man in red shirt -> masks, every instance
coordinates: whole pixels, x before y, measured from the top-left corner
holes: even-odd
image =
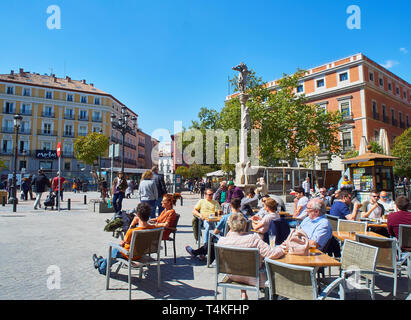
[[[399,211],[390,214],[388,217],[387,221],[388,231],[391,236],[395,236],[398,240],[398,234],[399,226],[400,224],[411,225],[411,212],[408,211],[409,207],[409,199],[404,196],[400,196],[396,199],[395,203]]]
[[[63,200],[63,185],[66,180],[64,177],[60,176],[60,184],[59,181],[59,172],[57,172],[57,176],[54,178],[53,178],[51,187],[52,187],[53,192],[57,195],[55,196],[58,197],[58,193],[60,189],[60,197],[62,202]]]

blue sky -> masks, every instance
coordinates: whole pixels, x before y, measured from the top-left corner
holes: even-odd
[[[4,3],[0,12],[0,30],[2,46],[0,53],[0,74],[23,68],[28,71],[42,73],[54,73],[59,77],[69,76],[77,80],[85,79],[104,91],[108,92],[139,114],[139,126],[149,134],[159,128],[164,128],[173,133],[174,120],[182,120],[184,126],[189,126],[201,107],[221,109],[228,91],[228,76],[233,77],[235,72],[230,69],[240,62],[244,62],[266,81],[277,79],[284,73],[292,73],[298,68],[309,68],[360,52],[379,63],[391,65],[389,70],[411,83],[411,1],[343,1],[319,0],[313,1],[205,0],[143,1],[121,0],[115,1],[101,0],[65,1],[21,0]],[[361,10],[361,30],[349,30],[345,24],[349,16],[346,11],[349,5],[357,5]],[[50,15],[45,11],[49,5],[58,5],[61,10],[61,30],[48,30],[46,23]]]

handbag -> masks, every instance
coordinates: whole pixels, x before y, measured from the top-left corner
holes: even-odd
[[[301,229],[293,229],[290,233],[288,237],[285,242],[286,248],[288,250],[288,254],[295,255],[308,256],[309,254],[309,239],[306,233]]]

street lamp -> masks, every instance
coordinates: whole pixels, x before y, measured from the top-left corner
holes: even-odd
[[[129,126],[128,123],[130,115],[127,113],[126,108],[127,107],[123,106],[121,108],[121,117],[118,118],[116,123],[116,115],[114,114],[111,115],[111,122],[112,128],[117,130],[121,133],[122,137],[122,150],[121,167],[121,171],[124,172],[124,149],[125,137],[126,133],[133,134],[136,130],[137,132],[137,118],[138,117],[134,116],[131,118],[132,122],[132,127]]]
[[[17,165],[18,149],[18,135],[21,124],[23,118],[21,115],[17,114],[14,117],[14,127],[16,131],[15,144],[14,160],[13,171],[12,185],[10,189],[11,189],[11,196],[8,202],[13,204],[13,212],[16,212],[18,199],[17,200],[16,193],[17,189],[16,176]]]

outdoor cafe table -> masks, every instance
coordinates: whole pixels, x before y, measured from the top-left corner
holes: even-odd
[[[338,239],[342,241],[349,240],[355,241],[356,239],[356,234],[366,235],[369,236],[385,238],[385,237],[377,233],[373,232],[362,232],[356,231],[358,232],[340,231],[333,231],[333,236]]]
[[[317,249],[310,248],[310,255],[308,256],[292,255],[287,253],[285,256],[279,259],[276,259],[276,261],[288,264],[291,264],[301,266],[307,266],[316,268],[325,267],[340,267],[341,263],[335,259]]]
[[[192,213],[199,221],[198,222],[198,248],[202,247],[201,246],[201,221],[205,220],[209,222],[210,224],[210,230],[214,230],[211,228],[214,228],[214,223],[219,222],[221,219],[223,215],[222,214],[217,216],[210,217],[207,215],[200,215]]]

